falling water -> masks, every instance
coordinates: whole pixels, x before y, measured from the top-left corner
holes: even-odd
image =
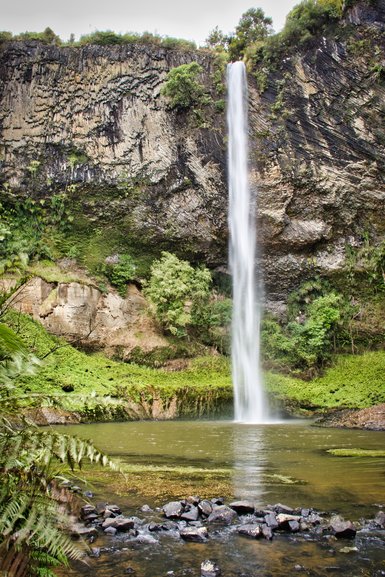
[[[248,137],[247,108],[247,86],[245,66],[241,61],[228,65],[228,109],[227,116],[229,135],[229,216],[230,238],[230,266],[233,282],[232,351],[232,373],[235,403],[235,420],[248,423],[263,423],[268,421],[268,410],[264,392],[259,360],[260,322],[260,306],[257,288],[255,264],[256,252],[256,236],[254,203],[250,191],[248,179]]]

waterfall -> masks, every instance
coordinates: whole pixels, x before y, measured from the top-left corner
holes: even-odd
[[[255,202],[251,195],[248,179],[248,130],[247,107],[247,83],[245,67],[242,62],[236,62],[228,65],[228,106],[227,117],[229,137],[228,154],[229,192],[230,263],[233,287],[232,340],[232,375],[234,390],[234,408],[236,421],[250,423],[263,423],[268,421],[268,412],[259,360],[260,336],[260,297],[257,288],[255,264],[256,250]]]

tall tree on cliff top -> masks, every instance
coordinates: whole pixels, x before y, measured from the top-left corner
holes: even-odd
[[[235,30],[235,34],[231,39],[229,43],[229,56],[232,61],[237,60],[244,57],[246,48],[252,44],[265,40],[273,32],[272,23],[272,18],[265,16],[264,11],[260,8],[251,8],[243,14]]]

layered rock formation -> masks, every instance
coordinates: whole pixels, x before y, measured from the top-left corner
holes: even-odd
[[[211,106],[185,112],[171,111],[160,91],[168,69],[195,60],[205,68],[201,80],[214,95],[212,76],[216,58],[208,52],[180,52],[150,45],[133,45],[117,47],[88,46],[83,48],[44,46],[37,43],[10,43],[3,46],[0,53],[1,143],[2,182],[4,190],[41,199],[63,189],[92,232],[93,227],[118,226],[131,244],[153,254],[165,248],[196,262],[203,261],[213,268],[227,266],[227,208],[225,118]],[[384,26],[382,2],[375,9],[364,2],[347,11],[339,37],[317,39],[282,62],[275,71],[265,71],[265,88],[261,91],[250,73],[250,121],[252,182],[259,191],[258,209],[262,259],[266,282],[266,297],[273,308],[285,302],[290,291],[315,274],[330,276],[343,273],[347,246],[359,247],[365,237],[378,244],[384,237],[385,227],[382,213],[385,199],[384,164]]]

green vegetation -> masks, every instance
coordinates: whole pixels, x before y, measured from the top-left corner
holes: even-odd
[[[151,277],[145,290],[145,294],[154,307],[156,317],[164,328],[172,334],[177,335],[185,335],[187,326],[192,324],[196,309],[204,302],[208,300],[211,281],[210,272],[204,267],[195,269],[186,261],[181,260],[171,253],[163,252],[161,259],[154,261],[151,270]]]
[[[120,255],[117,255],[116,259],[109,259],[104,266],[104,273],[113,286],[117,288],[120,295],[124,297],[126,293],[127,285],[129,282],[134,280],[136,275],[136,266],[131,256],[127,254]]]
[[[228,44],[229,56],[230,60],[235,61],[245,56],[246,49],[252,45],[255,46],[260,45],[272,32],[272,19],[266,16],[261,8],[251,8],[244,13],[235,29],[234,35],[230,37]]]
[[[18,401],[24,407],[39,406],[44,405],[78,412],[84,420],[108,420],[147,417],[151,416],[151,405],[155,397],[162,401],[164,408],[176,396],[179,401],[182,414],[194,416],[215,410],[219,411],[230,401],[232,394],[228,360],[222,357],[204,357],[191,360],[185,371],[169,372],[115,361],[106,357],[102,353],[87,354],[74,348],[63,340],[49,335],[42,326],[26,316],[9,310],[3,319],[24,341],[32,353],[42,361],[38,374],[20,377],[17,381]],[[137,403],[140,408],[148,404],[150,415],[143,412],[138,414],[127,412],[126,401]]]
[[[385,351],[378,351],[374,352],[368,352],[361,355],[339,355],[332,366],[326,370],[323,375],[310,381],[290,378],[282,375],[269,375],[267,379],[267,389],[276,399],[288,400],[293,407],[310,410],[326,410],[334,408],[365,408],[376,404],[385,402],[385,392],[383,376],[383,370],[385,359]]]
[[[162,88],[161,93],[168,98],[171,109],[183,110],[188,108],[201,102],[204,95],[204,86],[198,82],[198,75],[202,72],[202,68],[196,61],[191,63],[178,66],[170,70],[167,75],[166,80]]]
[[[330,449],[326,452],[335,456],[346,457],[355,457],[384,458],[385,456],[385,450],[373,450],[349,448],[340,449],[336,448],[334,449]]]
[[[19,577],[34,575],[54,577],[53,567],[68,564],[67,558],[81,558],[82,552],[62,530],[70,524],[59,506],[60,483],[65,473],[80,468],[85,460],[109,464],[108,459],[96,450],[91,443],[49,430],[43,431],[19,422],[16,427],[14,418],[8,419],[4,417],[4,413],[18,413],[20,409],[17,397],[13,393],[17,376],[33,372],[37,363],[36,358],[31,356],[21,339],[8,327],[0,322],[0,440],[0,468],[2,475],[2,482],[0,490],[0,573],[6,575],[10,571]]]

